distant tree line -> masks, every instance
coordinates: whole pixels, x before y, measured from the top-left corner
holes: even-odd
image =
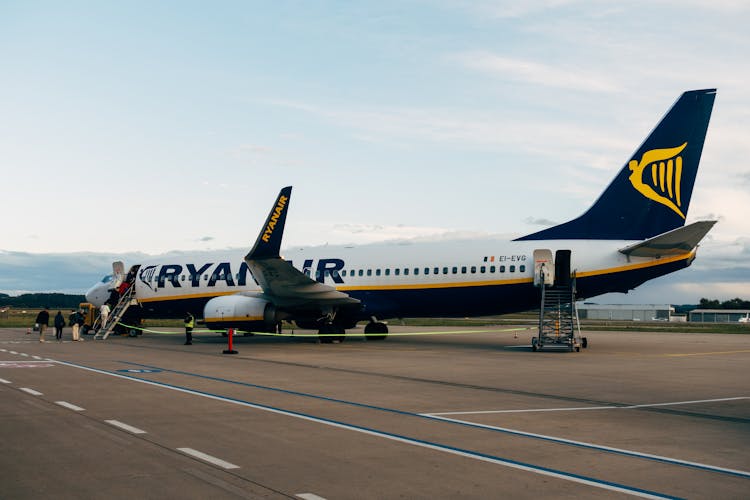
[[[77,308],[80,303],[86,301],[85,295],[71,295],[59,293],[29,293],[16,296],[0,293],[0,306],[11,306],[15,308],[40,308],[47,307],[57,309],[70,309]]]
[[[725,309],[729,310],[744,309],[750,309],[750,301],[736,298],[721,302],[718,300],[712,299],[700,298],[699,308],[704,309]]]

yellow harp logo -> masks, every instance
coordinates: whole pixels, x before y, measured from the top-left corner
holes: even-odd
[[[650,150],[644,153],[640,162],[631,159],[628,166],[631,171],[629,179],[634,188],[646,197],[671,209],[685,220],[685,216],[681,209],[681,181],[683,160],[680,154],[687,145],[686,141],[680,146],[672,148]]]

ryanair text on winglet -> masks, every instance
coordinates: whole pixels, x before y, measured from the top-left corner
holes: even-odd
[[[280,216],[285,208],[288,198],[282,195],[279,198],[273,214],[270,219],[267,225],[263,234],[262,239],[264,242],[268,243],[274,230]]]

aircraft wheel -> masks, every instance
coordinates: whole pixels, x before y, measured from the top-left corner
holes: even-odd
[[[364,332],[367,340],[383,340],[387,337],[389,332],[386,324],[381,322],[369,322],[365,327]]]
[[[581,347],[585,348],[583,349],[587,348],[587,339],[586,337],[582,337],[581,342]]]
[[[333,324],[328,323],[321,326],[318,332],[321,343],[332,343],[335,341],[343,342],[345,339],[345,332],[344,328]]]
[[[137,337],[139,334],[138,330],[132,328],[128,330],[128,336],[131,337]]]
[[[531,341],[531,347],[533,352],[536,352],[538,348],[537,346],[538,342],[538,339],[535,337],[533,337]]]

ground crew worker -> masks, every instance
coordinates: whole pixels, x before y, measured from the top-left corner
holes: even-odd
[[[184,320],[185,330],[185,334],[186,338],[185,345],[192,345],[192,331],[194,327],[195,323],[195,318],[189,311]]]

